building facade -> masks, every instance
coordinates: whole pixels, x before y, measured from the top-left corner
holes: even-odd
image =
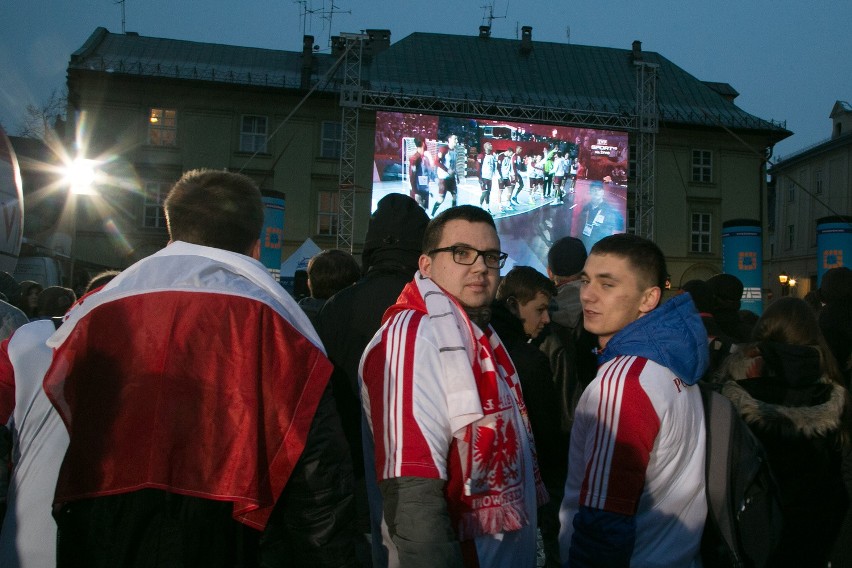
[[[102,204],[90,203],[92,215],[82,216],[76,229],[82,257],[106,259],[121,268],[165,245],[167,239],[161,207],[163,195],[182,172],[194,168],[226,168],[252,176],[264,192],[286,199],[283,257],[310,237],[322,248],[334,247],[338,239],[342,141],[352,134],[342,128],[340,93],[347,72],[342,64],[343,39],[334,40],[332,54],[314,54],[309,36],[302,52],[284,52],[109,33],[100,27],[72,57],[68,69],[70,131],[85,132],[87,154],[105,159],[115,185],[101,189]],[[524,28],[522,40],[493,39],[486,27],[476,36],[416,33],[392,45],[388,30],[368,30],[364,38],[355,151],[353,251],[360,252],[369,216],[376,111],[383,110],[574,125],[628,124],[633,154],[643,139],[637,115],[637,65],[653,69],[649,116],[653,117],[652,145],[641,155],[654,169],[651,210],[653,235],[667,256],[674,288],[693,277],[705,279],[722,270],[721,227],[726,220],[745,217],[763,221],[766,196],[765,157],[775,143],[791,134],[782,125],[747,114],[734,104],[737,93],[729,84],[702,82],[657,53],[643,52],[637,42],[628,50],[532,41],[531,28]],[[637,211],[636,181],[631,173],[627,206]]]
[[[818,220],[830,217],[844,217],[852,223],[852,104],[838,100],[831,110],[832,129],[830,138],[779,160],[770,170],[772,191],[768,206],[768,236],[764,253],[764,280],[779,294],[790,294],[802,297],[817,287],[818,266],[817,231]],[[795,287],[782,287],[778,277],[782,273],[796,281]],[[844,265],[850,266],[848,259]]]

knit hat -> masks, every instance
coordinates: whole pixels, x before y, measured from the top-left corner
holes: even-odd
[[[567,277],[575,275],[582,271],[587,258],[587,253],[584,244],[579,239],[572,237],[565,237],[558,240],[553,244],[548,252],[548,266],[553,274],[557,276]]]
[[[423,236],[429,219],[425,211],[412,199],[405,195],[397,193],[391,193],[381,199],[369,222],[364,248],[365,252],[384,247],[411,250],[421,252]]]
[[[828,270],[823,274],[819,290],[821,299],[828,304],[839,302],[852,300],[852,270],[847,267],[837,267]]]
[[[736,304],[738,309],[739,304],[742,298],[744,286],[740,280],[734,275],[722,273],[714,276],[707,280],[707,284],[710,290],[717,300],[727,305]]]
[[[713,311],[713,294],[705,281],[696,279],[689,281],[682,285],[682,290],[690,294],[696,307],[699,312],[704,312],[708,313]]]

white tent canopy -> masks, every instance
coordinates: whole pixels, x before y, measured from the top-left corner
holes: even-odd
[[[280,279],[282,286],[292,293],[293,289],[294,276],[297,270],[306,270],[308,261],[322,250],[318,245],[309,238],[304,241],[300,247],[281,264]]]

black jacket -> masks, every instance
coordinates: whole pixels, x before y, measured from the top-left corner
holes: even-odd
[[[724,364],[717,379],[723,382],[722,393],[729,398],[766,450],[781,493],[784,529],[781,543],[769,566],[826,566],[829,559],[837,566],[852,566],[852,450],[849,395],[846,389],[820,375],[819,353],[811,347],[764,342],[732,354]],[[845,431],[846,444],[840,444]]]

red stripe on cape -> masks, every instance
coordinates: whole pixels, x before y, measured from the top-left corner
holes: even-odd
[[[155,291],[127,296],[97,306],[79,320],[66,340],[58,347],[43,386],[69,428],[71,442],[60,474],[54,502],[59,503],[150,488],[234,503],[234,518],[262,530],[303,449],[310,426],[333,366],[321,351],[267,303],[247,297],[199,291]]]

